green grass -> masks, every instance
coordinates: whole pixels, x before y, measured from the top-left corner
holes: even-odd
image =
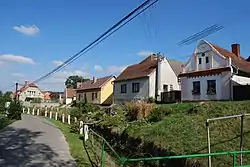
[[[101,146],[99,142],[93,141],[93,143],[90,143],[90,140],[86,142],[85,148],[82,138],[82,136],[78,134],[70,132],[70,128],[67,124],[63,124],[62,122],[51,119],[48,119],[49,121],[55,125],[61,130],[65,137],[69,145],[71,154],[74,159],[76,160],[77,164],[78,167],[92,167],[92,166],[89,159],[90,156],[91,161],[95,164],[99,164],[100,163],[99,160],[100,159],[99,155],[101,152]],[[111,162],[110,158],[106,158],[108,162],[106,162],[106,167],[111,167],[115,166],[113,162]],[[88,155],[86,151],[86,149],[88,151]],[[94,142],[94,147],[93,145]],[[89,157],[88,156],[89,153]]]
[[[4,128],[10,124],[14,122],[14,120],[10,120],[4,117],[0,117],[0,131]]]
[[[246,113],[250,113],[250,101],[243,101],[237,102],[233,101],[223,102],[215,101],[217,102],[193,103],[168,104],[160,105],[170,112],[161,120],[157,122],[126,122],[123,117],[119,116],[111,117],[105,117],[101,124],[111,127],[114,129],[122,131],[126,128],[126,133],[131,137],[138,138],[147,143],[152,143],[156,146],[166,149],[178,155],[201,153],[207,153],[207,133],[205,123],[206,119],[216,117]],[[211,152],[217,152],[232,151],[239,150],[240,140],[240,119],[228,119],[230,120],[218,121],[210,124],[211,146]],[[250,116],[245,118],[244,125],[244,150],[250,149]],[[232,162],[232,158],[228,156],[224,156],[212,158],[213,166],[225,167],[226,166],[231,166]],[[244,157],[244,163],[250,162],[250,155]],[[207,158],[201,158],[200,160],[205,166],[207,163]],[[115,121],[114,126],[110,123]],[[116,123],[120,121],[120,125]],[[128,126],[123,126],[127,124]]]

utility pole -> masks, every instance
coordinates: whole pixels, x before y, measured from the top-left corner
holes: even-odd
[[[18,94],[18,83],[16,83],[15,86],[16,86],[15,95],[15,102],[17,102]]]

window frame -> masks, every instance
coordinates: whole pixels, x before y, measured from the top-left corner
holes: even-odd
[[[210,63],[209,62],[209,57],[207,55],[205,59],[206,64]]]
[[[170,85],[170,91],[173,91],[173,85]]]
[[[95,93],[93,91],[92,94],[92,101],[95,100],[94,96],[95,98]]]
[[[198,64],[202,64],[202,58],[199,58],[198,60]]]
[[[120,86],[120,93],[127,93],[127,84],[123,84],[121,85]]]
[[[193,85],[192,94],[195,95],[200,95],[201,93],[201,89],[200,85],[201,87],[200,81],[193,81]],[[195,84],[198,84],[200,86],[195,86]],[[198,88],[195,88],[196,87]]]
[[[138,82],[136,83],[132,83],[132,93],[138,93],[140,90],[140,83]]]
[[[213,80],[207,80],[207,95],[215,95],[216,93],[216,80],[215,79]]]

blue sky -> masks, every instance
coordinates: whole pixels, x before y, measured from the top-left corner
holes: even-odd
[[[62,91],[65,77],[74,74],[83,75],[87,77],[95,76],[99,77],[114,74],[118,74],[126,66],[140,61],[145,57],[145,53],[156,52],[161,52],[169,59],[174,59],[186,61],[193,51],[198,41],[186,46],[178,46],[177,43],[183,39],[208,27],[214,24],[220,24],[226,27],[224,29],[204,39],[225,48],[230,49],[231,43],[241,43],[241,54],[246,57],[250,56],[249,37],[249,33],[250,24],[247,18],[249,14],[247,7],[250,5],[249,1],[215,0],[206,1],[194,0],[185,1],[181,0],[168,1],[164,0],[159,0],[159,2],[149,10],[131,22],[109,38],[79,59],[60,72],[40,83],[43,90],[47,90]],[[123,1],[111,0],[101,1],[97,0],[87,1],[77,1],[45,0],[41,1],[27,0],[2,0],[0,3],[0,32],[1,36],[0,41],[0,89],[6,90],[8,86],[17,81],[22,83],[26,80],[33,81],[46,73],[56,67],[56,64],[66,60],[75,53],[83,48],[103,32],[142,2],[144,0],[135,0]]]

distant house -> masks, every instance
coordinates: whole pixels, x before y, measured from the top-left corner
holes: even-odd
[[[62,103],[63,101],[63,96],[64,92],[59,92],[45,91],[47,92],[43,92],[44,96],[44,101],[47,102],[57,102]]]
[[[154,54],[153,54],[137,64],[132,65],[126,68],[117,78],[114,82],[114,97],[115,103],[120,103],[137,99],[146,100],[151,97],[157,99],[159,102],[161,99],[161,93],[176,90],[180,90],[180,85],[177,76],[181,72],[183,63],[176,61],[172,61],[168,60],[164,57]]]
[[[232,51],[229,51],[206,41],[202,40],[195,49],[193,54],[188,61],[184,67],[182,72],[179,76],[181,79],[181,89],[182,87],[181,95],[183,101],[214,100],[233,100],[233,93],[235,85],[245,85],[250,84],[250,64],[249,60],[244,58],[240,56],[240,44],[231,44]],[[242,96],[245,92],[241,92]]]
[[[96,104],[112,104],[113,102],[113,82],[115,79],[115,77],[113,76],[106,76],[108,77],[99,78],[93,77],[93,80],[89,80],[81,83],[78,83],[76,92],[77,94],[77,100],[78,102],[83,101]]]
[[[37,102],[44,101],[44,95],[43,93],[38,86],[33,83],[29,83],[28,81],[25,81],[24,87],[23,85],[18,91],[19,100],[22,101],[26,101]]]
[[[76,90],[72,88],[66,88],[64,92],[64,94],[63,98],[64,104],[69,105],[67,104],[71,104],[75,99],[76,101]]]

